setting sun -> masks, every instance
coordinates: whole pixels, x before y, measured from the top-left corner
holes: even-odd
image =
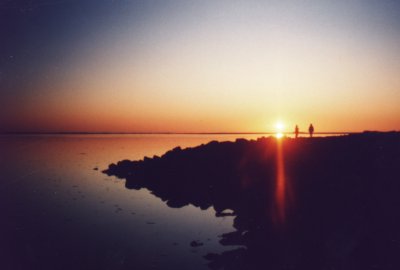
[[[276,132],[275,136],[278,138],[282,138],[283,136],[284,124],[282,121],[277,121],[275,124],[275,134]]]
[[[282,121],[278,121],[278,123],[277,121],[275,125],[276,131],[282,131],[284,129],[284,125]]]

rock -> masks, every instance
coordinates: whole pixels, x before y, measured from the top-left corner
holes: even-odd
[[[190,244],[191,247],[197,247],[205,245],[203,243],[199,241],[193,240]]]

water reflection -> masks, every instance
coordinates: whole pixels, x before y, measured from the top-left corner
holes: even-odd
[[[204,212],[192,205],[178,210],[170,208],[147,190],[133,192],[125,188],[123,182],[100,172],[112,162],[126,158],[141,159],[147,155],[159,155],[178,145],[188,147],[205,143],[213,139],[233,140],[234,136],[132,135],[96,135],[90,136],[72,135],[70,136],[34,136],[0,137],[1,180],[0,185],[0,209],[3,218],[0,224],[0,247],[1,269],[197,269],[208,269],[202,256],[209,252],[221,252],[229,248],[219,245],[217,236],[232,229],[233,217],[227,216],[223,219],[216,219],[213,207]],[[202,242],[203,246],[191,247],[190,243],[195,240]]]

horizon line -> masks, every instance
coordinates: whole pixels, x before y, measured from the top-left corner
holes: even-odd
[[[29,131],[7,131],[5,132],[0,132],[1,135],[260,135],[265,134],[269,135],[278,133],[276,132],[110,132],[102,131],[98,132],[90,131],[61,131],[45,132],[39,131],[35,132]],[[314,132],[314,134],[354,134],[366,132],[399,132],[395,130],[389,131],[365,130],[363,131],[331,131],[333,132],[328,131]],[[278,132],[284,134],[295,134],[292,130],[291,132]],[[308,134],[308,132],[299,132],[299,134]]]

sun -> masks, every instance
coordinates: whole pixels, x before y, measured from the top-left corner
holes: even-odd
[[[284,128],[284,123],[281,121],[277,121],[275,124],[276,133],[277,132],[282,132]]]
[[[281,121],[277,121],[275,124],[275,137],[278,138],[278,139],[283,137],[284,136],[283,132],[284,128],[285,127],[283,122]]]

